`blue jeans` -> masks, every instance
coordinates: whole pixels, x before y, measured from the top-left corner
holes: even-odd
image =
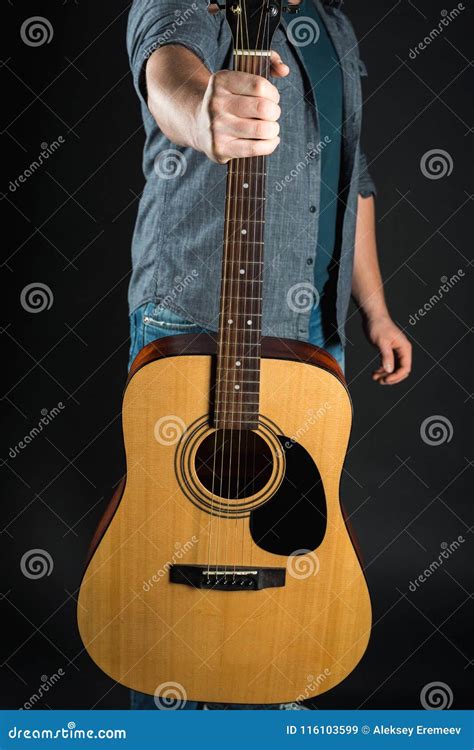
[[[147,303],[134,311],[130,317],[130,333],[131,341],[129,367],[140,350],[152,341],[167,336],[185,333],[201,333],[207,331],[198,325],[185,320],[176,314],[153,303]],[[320,307],[313,309],[309,329],[309,342],[325,349],[336,358],[343,370],[344,366],[344,353],[342,345],[338,341],[326,342],[322,330]],[[204,704],[189,700],[179,703],[179,708],[186,710],[201,710],[204,705],[211,710],[223,710],[229,708],[234,710],[255,709],[279,710],[282,704],[231,704],[209,703]],[[131,691],[131,709],[146,710],[160,708],[156,704],[153,696],[135,691]],[[171,706],[167,705],[168,711]]]

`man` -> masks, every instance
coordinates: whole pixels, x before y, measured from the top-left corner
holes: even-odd
[[[305,340],[328,350],[344,366],[344,324],[351,293],[361,309],[368,338],[380,351],[380,364],[371,377],[381,385],[394,385],[408,376],[411,368],[411,345],[391,319],[384,298],[375,240],[375,190],[360,148],[361,114],[361,75],[365,74],[354,33],[337,0],[306,0],[299,15],[284,18],[273,39],[271,82],[259,76],[232,70],[232,38],[223,14],[204,0],[134,0],[129,19],[128,46],[135,85],[140,98],[145,129],[144,170],[147,181],[140,204],[133,244],[133,272],[130,287],[132,359],[145,344],[160,336],[217,329],[224,214],[226,164],[230,159],[272,154],[267,167],[263,334]],[[154,708],[153,698],[132,694],[132,707]]]

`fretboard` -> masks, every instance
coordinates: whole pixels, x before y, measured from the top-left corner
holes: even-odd
[[[265,211],[266,156],[232,159],[228,164],[227,177],[221,295],[217,359],[214,422],[217,429],[253,429],[257,427],[259,411],[260,367],[262,320],[263,262]],[[234,54],[234,69],[268,77],[269,58],[264,55]]]

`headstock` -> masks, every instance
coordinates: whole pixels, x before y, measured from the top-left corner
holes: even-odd
[[[274,33],[280,22],[282,10],[282,0],[226,0],[225,8],[226,18],[233,36],[235,49],[243,51],[267,51],[271,49],[271,43]]]

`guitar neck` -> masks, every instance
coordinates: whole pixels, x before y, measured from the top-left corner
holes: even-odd
[[[263,279],[266,171],[266,156],[232,159],[228,164],[227,177],[221,293],[217,358],[215,410],[215,426],[219,429],[255,429],[258,423],[259,406]],[[237,49],[234,54],[234,68],[238,70],[268,77],[269,71],[269,57],[266,53]]]

